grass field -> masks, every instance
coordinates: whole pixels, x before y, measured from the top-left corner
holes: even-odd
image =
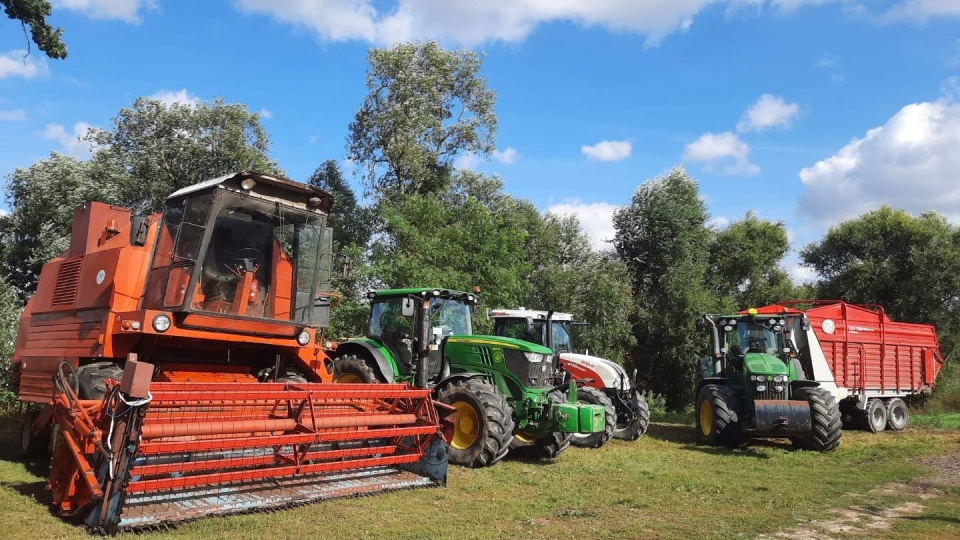
[[[775,538],[815,539],[834,538],[960,539],[960,414],[943,413],[934,417],[915,415],[915,424],[902,433],[845,432],[841,448],[831,455],[791,450],[787,441],[753,440],[736,451],[695,446],[693,428],[675,416],[654,423],[646,437],[631,443],[615,441],[598,450],[571,449],[553,463],[507,460],[489,469],[474,470],[452,467],[448,487],[329,502],[271,513],[200,520],[161,534],[138,534],[137,538],[442,538],[469,539],[510,538]],[[0,425],[0,531],[3,538],[85,538],[83,528],[63,521],[49,512],[41,464],[26,465],[13,459],[17,427],[9,421]]]

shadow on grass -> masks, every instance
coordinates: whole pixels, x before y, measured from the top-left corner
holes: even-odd
[[[691,425],[683,425],[668,423],[651,423],[645,437],[675,443],[686,449],[714,455],[732,455],[762,459],[770,457],[758,449],[772,449],[793,450],[792,444],[779,439],[743,438],[737,448],[715,447],[699,444],[695,428]]]

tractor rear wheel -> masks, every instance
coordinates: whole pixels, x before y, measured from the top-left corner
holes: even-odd
[[[340,383],[375,383],[380,382],[374,371],[367,362],[355,355],[351,354],[347,354],[338,358],[334,362],[334,377],[333,382]]]
[[[887,409],[882,401],[878,399],[868,399],[866,407],[862,413],[861,422],[863,426],[866,430],[874,433],[882,431],[886,428],[887,422]]]
[[[632,421],[628,420],[620,421],[619,415],[613,434],[613,438],[624,440],[636,440],[646,432],[649,426],[650,416],[649,407],[645,399],[639,391],[634,390],[632,393],[632,399],[629,404],[635,416]]]
[[[811,434],[807,437],[799,438],[793,443],[801,448],[823,452],[833,451],[839,446],[842,433],[842,425],[840,411],[834,396],[824,389],[815,387],[800,387],[793,391],[794,399],[807,401],[811,412]]]
[[[613,404],[603,392],[595,388],[585,386],[577,388],[577,393],[578,401],[594,405],[599,405],[603,407],[605,413],[604,417],[605,423],[603,431],[592,433],[579,433],[573,434],[570,442],[575,446],[589,448],[598,448],[611,439],[616,425],[617,414]]]
[[[696,423],[698,438],[701,443],[717,446],[721,445],[731,447],[737,447],[742,429],[738,414],[740,401],[739,397],[734,390],[727,386],[712,384],[703,387],[698,394],[696,414]]]
[[[78,397],[83,400],[102,400],[106,394],[106,379],[113,379],[118,381],[122,380],[123,370],[117,363],[106,361],[102,361],[80,366],[76,371],[78,390],[79,388]]]
[[[512,411],[505,398],[491,385],[475,379],[453,381],[443,386],[437,393],[438,401],[454,407],[457,412],[453,436],[449,443],[449,461],[455,464],[474,468],[492,465],[504,457],[509,450],[514,424],[512,417]]]
[[[886,406],[887,414],[887,427],[893,431],[901,431],[906,428],[909,422],[909,411],[905,402],[899,398],[889,400]]]
[[[571,433],[554,432],[532,440],[525,439],[521,434],[515,434],[511,443],[513,454],[519,457],[552,459],[556,457],[570,446],[572,437]],[[546,395],[553,403],[566,403],[568,398],[566,390],[554,390]]]

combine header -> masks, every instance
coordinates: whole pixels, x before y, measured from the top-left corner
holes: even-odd
[[[325,220],[333,200],[327,193],[287,180],[254,173],[235,173],[173,193],[162,216],[134,217],[129,210],[92,202],[77,209],[70,249],[44,266],[37,291],[23,313],[14,356],[14,381],[22,401],[30,404],[20,439],[24,453],[51,454],[48,485],[56,512],[83,520],[91,530],[104,533],[160,527],[205,516],[252,512],[328,499],[446,483],[447,452],[436,404],[427,389],[401,385],[332,384],[332,362],[318,345],[314,328],[327,326],[333,295],[329,293],[331,236]]]

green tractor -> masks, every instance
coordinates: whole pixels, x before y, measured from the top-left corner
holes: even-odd
[[[573,434],[605,431],[603,407],[576,402],[576,384],[559,384],[555,357],[550,349],[530,342],[498,336],[472,335],[473,312],[479,298],[471,293],[435,288],[412,288],[372,291],[369,295],[371,307],[367,336],[338,344],[334,364],[334,382],[373,383],[413,382],[433,387],[436,400],[455,407],[457,416],[450,444],[450,461],[463,466],[480,467],[493,465],[510,451],[525,457],[554,458],[569,446]]]
[[[711,356],[700,358],[697,368],[697,398],[695,415],[698,438],[702,443],[735,447],[744,433],[757,437],[788,437],[795,447],[825,452],[837,449],[841,438],[841,417],[835,397],[813,381],[806,380],[798,356],[799,352],[785,330],[786,321],[780,316],[757,315],[754,309],[746,315],[704,315],[697,328],[711,334]]]

